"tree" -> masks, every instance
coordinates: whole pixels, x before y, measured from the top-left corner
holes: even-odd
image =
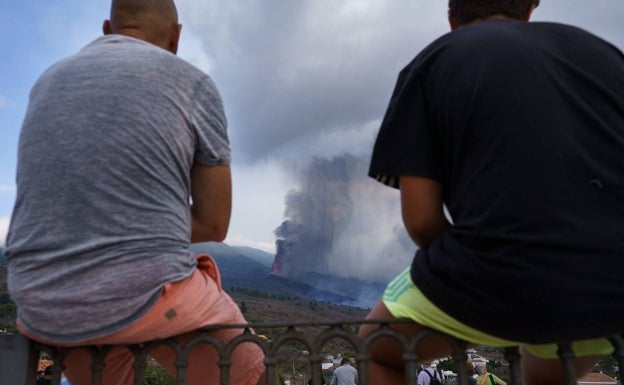
[[[452,359],[441,360],[437,365],[437,368],[442,371],[451,371],[455,373],[457,373],[458,372],[456,362]]]
[[[602,372],[607,375],[611,377],[618,377],[618,365],[615,359],[611,355],[607,355],[600,360],[596,366],[593,372]]]
[[[0,328],[1,330],[5,330],[6,328],[6,332],[10,334],[17,334],[18,332],[18,330],[14,322],[8,322],[4,323],[0,322]]]
[[[166,369],[154,363],[148,362],[148,364],[145,371],[145,375],[143,385],[175,385],[176,383],[175,379],[168,373]]]
[[[16,316],[16,305],[12,302],[8,303],[0,304],[0,318],[12,318]]]

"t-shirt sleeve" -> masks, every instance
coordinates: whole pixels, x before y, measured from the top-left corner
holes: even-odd
[[[229,164],[231,160],[231,154],[227,129],[227,122],[221,97],[219,92],[213,81],[207,76],[198,83],[194,96],[194,105],[192,117],[192,125],[196,134],[195,160],[207,165],[220,165]]]
[[[440,152],[438,135],[431,124],[428,111],[428,102],[425,89],[420,71],[411,65],[401,71],[375,143],[369,170],[369,176],[388,186],[398,188],[399,177],[403,175],[421,176],[440,181]]]

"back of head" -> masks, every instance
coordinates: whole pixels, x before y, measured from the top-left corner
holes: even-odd
[[[481,364],[476,364],[475,366],[475,370],[477,374],[481,375],[485,373],[485,365]]]
[[[171,40],[175,39],[175,47],[177,50],[177,40],[180,36],[174,36],[176,32],[179,34],[178,16],[176,7],[173,0],[112,0],[110,13],[109,28],[107,32],[105,24],[105,33],[110,33],[121,34],[136,37],[163,48],[170,50]]]
[[[349,364],[350,366],[351,362],[348,358],[343,358],[341,362],[341,365]]]
[[[498,15],[502,15],[514,19],[523,20],[531,9],[539,5],[540,0],[449,0],[449,11],[454,17],[456,21],[459,25],[466,25],[478,20],[486,19]]]

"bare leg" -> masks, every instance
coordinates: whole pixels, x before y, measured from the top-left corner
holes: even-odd
[[[539,358],[533,355],[523,348],[521,349],[522,357],[522,373],[525,385],[555,385],[564,384],[563,373],[561,361],[557,358],[553,359],[547,359]],[[577,375],[577,377],[581,377],[589,372],[600,359],[603,356],[586,356],[573,359]]]
[[[405,384],[405,368],[403,358],[403,349],[395,339],[387,337],[375,339],[371,345],[369,371],[369,382],[376,385]],[[431,336],[422,340],[417,347],[416,352],[421,361],[434,359],[451,355],[452,348],[444,338],[436,336]],[[414,322],[393,324],[391,328],[405,335],[409,339],[425,327]],[[385,320],[394,318],[382,301],[379,301],[368,315],[366,319]],[[360,327],[359,338],[364,339],[374,330],[379,329],[377,325],[370,324]]]

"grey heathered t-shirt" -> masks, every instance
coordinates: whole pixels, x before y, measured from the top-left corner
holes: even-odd
[[[194,159],[208,165],[230,164],[230,151],[222,102],[216,87],[207,75],[171,53],[139,40],[119,35],[109,35],[97,39],[74,55],[50,67],[33,87],[19,142],[17,177],[17,196],[7,240],[8,277],[9,293],[18,306],[18,315],[28,329],[42,337],[59,342],[74,342],[109,334],[125,327],[145,314],[157,298],[163,284],[190,276],[196,263],[190,249],[190,169]]]

